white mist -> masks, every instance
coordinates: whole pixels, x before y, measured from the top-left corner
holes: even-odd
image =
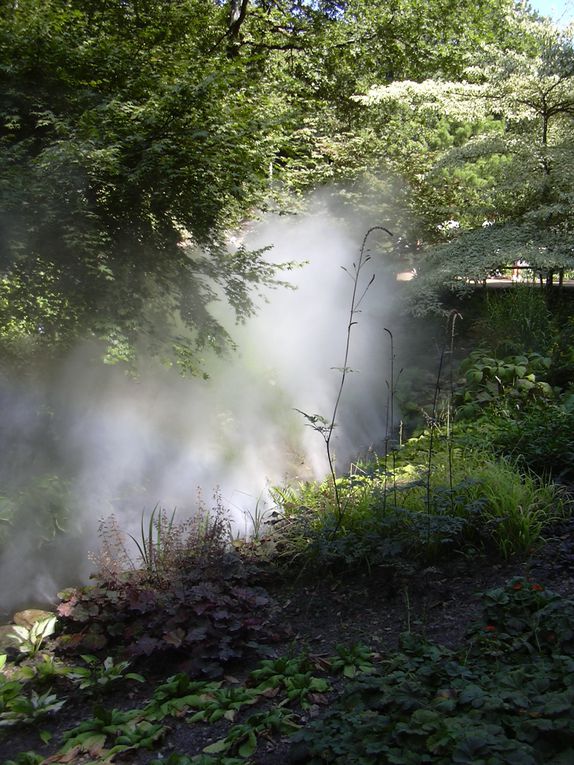
[[[33,523],[11,535],[9,546],[0,563],[0,611],[52,598],[60,587],[87,579],[90,567],[88,553],[98,548],[97,527],[99,519],[114,512],[121,526],[133,532],[139,528],[141,515],[159,505],[169,510],[176,507],[181,518],[195,510],[199,486],[207,505],[217,487],[239,530],[247,528],[246,512],[267,501],[267,487],[286,481],[324,476],[327,470],[324,442],[296,410],[331,418],[341,374],[334,369],[343,365],[353,279],[342,269],[356,264],[365,230],[337,218],[324,207],[305,217],[274,217],[253,228],[245,241],[246,247],[274,246],[268,256],[275,262],[297,261],[306,264],[284,276],[296,288],[271,290],[257,315],[241,327],[229,327],[238,351],[207,362],[210,380],[187,379],[151,363],[135,381],[116,368],[87,364],[87,349],[78,349],[45,387],[24,397],[20,391],[6,391],[19,418],[14,418],[12,441],[36,442],[32,451],[41,452],[42,429],[34,415],[43,400],[55,411],[50,425],[57,434],[55,452],[47,462],[53,471],[60,464],[72,478],[72,501],[76,532],[71,539],[59,538],[44,544]],[[343,470],[350,459],[385,441],[389,342],[383,327],[393,327],[395,284],[386,278],[378,255],[364,266],[362,286],[376,273],[352,330],[349,365],[354,371],[347,377],[333,441],[338,467]],[[370,246],[384,241],[386,234],[375,231]],[[15,462],[15,469],[26,471],[26,459]],[[25,409],[33,398],[34,412]]]

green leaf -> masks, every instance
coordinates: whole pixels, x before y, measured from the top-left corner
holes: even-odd
[[[203,752],[210,754],[218,754],[224,752],[228,750],[230,745],[226,739],[221,739],[203,748]]]
[[[459,695],[459,699],[460,703],[464,704],[468,703],[477,708],[481,707],[484,703],[486,694],[480,686],[470,683],[464,686]]]
[[[478,369],[470,369],[465,376],[468,383],[473,384],[482,382],[483,378],[483,372]]]
[[[248,734],[247,740],[240,745],[238,749],[238,753],[243,757],[247,758],[254,754],[257,748],[257,739],[254,732],[250,731]]]
[[[145,683],[146,681],[144,677],[140,674],[136,673],[128,673],[124,676],[128,679],[130,679],[136,681],[140,683]]]

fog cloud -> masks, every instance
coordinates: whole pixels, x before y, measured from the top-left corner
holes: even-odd
[[[349,273],[358,257],[365,226],[334,216],[324,204],[305,217],[269,217],[244,236],[246,247],[273,246],[268,256],[275,262],[297,261],[305,265],[284,275],[296,289],[270,290],[257,315],[240,327],[229,327],[238,349],[224,357],[207,360],[209,379],[183,378],[150,362],[134,380],[119,369],[91,363],[90,349],[78,348],[44,385],[33,389],[4,385],[4,448],[12,444],[3,479],[21,474],[18,513],[5,528],[8,541],[0,565],[0,611],[52,597],[59,587],[86,579],[89,569],[88,551],[98,548],[97,521],[113,511],[122,527],[138,529],[142,513],[159,504],[183,517],[196,507],[198,486],[208,501],[217,487],[239,530],[245,527],[245,512],[253,510],[257,502],[269,505],[267,487],[290,480],[324,476],[327,469],[323,439],[307,425],[298,410],[331,418],[334,404],[343,362],[352,288]],[[389,346],[384,327],[394,327],[394,284],[385,275],[378,255],[364,267],[364,284],[376,273],[352,332],[350,367],[354,370],[346,383],[334,439],[337,464],[341,471],[354,456],[381,445],[385,435]],[[72,537],[62,537],[53,524],[59,508],[46,528],[47,502],[57,504],[61,487],[55,482],[43,493],[41,484],[52,475],[64,476]],[[37,485],[31,493],[25,483],[32,474]],[[7,499],[3,514],[9,519],[12,506]],[[224,319],[226,309],[215,306]]]

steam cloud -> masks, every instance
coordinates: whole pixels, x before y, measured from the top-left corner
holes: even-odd
[[[33,490],[22,489],[13,527],[4,526],[9,542],[0,561],[0,612],[52,599],[59,588],[86,580],[90,569],[88,551],[97,549],[97,521],[113,511],[124,529],[138,530],[142,511],[155,507],[178,508],[178,518],[193,512],[199,486],[207,503],[217,486],[239,532],[246,527],[246,512],[267,501],[267,486],[293,480],[324,476],[327,469],[323,440],[296,410],[331,417],[341,373],[332,368],[342,366],[353,283],[344,269],[356,261],[365,229],[336,218],[324,207],[303,218],[274,217],[255,227],[245,240],[248,247],[274,245],[268,257],[277,262],[299,261],[307,264],[285,276],[296,288],[271,291],[257,315],[242,327],[229,327],[239,349],[235,353],[208,362],[209,380],[184,379],[171,371],[150,366],[136,381],[127,377],[118,368],[88,365],[86,349],[78,349],[41,389],[3,388],[3,421],[0,433],[5,455],[3,476],[35,474]],[[387,390],[385,366],[390,353],[384,327],[392,327],[393,287],[374,257],[364,269],[364,285],[374,272],[379,272],[364,301],[351,340],[350,374],[344,392],[334,443],[339,471],[356,455],[382,443],[385,435]],[[68,504],[75,531],[70,538],[54,532],[58,513],[50,514],[49,502],[59,502],[59,489],[48,476],[56,474],[69,476]],[[9,500],[0,498],[0,519],[9,517]],[[46,426],[57,435],[46,445]]]

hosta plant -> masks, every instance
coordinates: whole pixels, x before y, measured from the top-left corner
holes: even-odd
[[[108,690],[114,684],[122,680],[131,680],[141,683],[146,681],[141,674],[127,671],[132,664],[128,661],[115,661],[110,655],[101,662],[96,656],[83,654],[81,657],[84,662],[84,666],[78,666],[70,669],[67,674],[69,678],[77,684],[80,690],[90,690],[96,692]]]
[[[56,616],[52,616],[35,622],[29,627],[21,625],[15,625],[10,636],[17,643],[19,651],[33,657],[39,652],[46,639],[54,634],[57,622]]]
[[[66,701],[50,691],[41,694],[32,689],[29,693],[19,693],[11,698],[5,703],[4,708],[0,713],[0,727],[12,726],[18,724],[26,724],[36,722],[39,718],[56,714],[64,705]]]

